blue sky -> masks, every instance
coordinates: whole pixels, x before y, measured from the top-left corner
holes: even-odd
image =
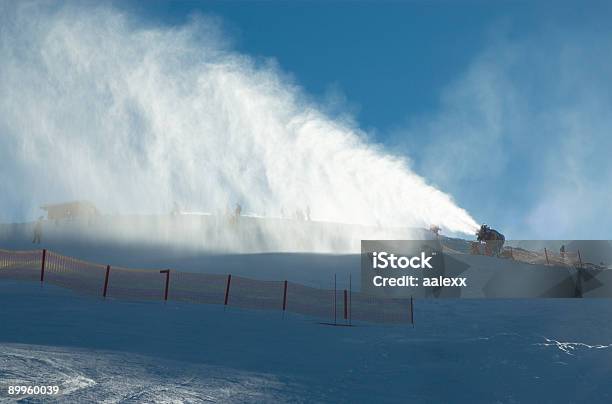
[[[607,84],[605,72],[611,58],[605,56],[611,31],[606,25],[612,15],[607,3],[511,2],[257,2],[181,2],[151,1],[116,3],[145,24],[182,25],[195,13],[217,17],[232,48],[257,59],[272,59],[311,97],[333,114],[350,114],[361,129],[392,153],[408,156],[415,171],[451,195],[481,222],[488,222],[505,230],[515,238],[612,238],[612,232],[600,224],[611,222],[604,210],[610,197],[601,193],[600,184],[610,184],[610,168],[606,154],[608,122],[596,122],[601,116],[589,106],[599,105]],[[572,144],[592,141],[600,146],[583,149],[574,156]],[[571,101],[577,87],[584,89],[582,96]],[[576,117],[572,122],[561,123],[568,116]],[[594,65],[582,63],[595,58]],[[483,166],[474,160],[487,161]]]

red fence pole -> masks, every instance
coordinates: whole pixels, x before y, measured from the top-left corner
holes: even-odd
[[[228,277],[227,281],[226,288],[225,296],[224,305],[227,305],[228,303],[229,295],[231,280],[231,274],[229,274]]]
[[[287,296],[287,285],[288,283],[286,279],[284,282],[284,286],[283,303],[282,310],[284,311],[286,310]]]
[[[546,258],[547,264],[549,264],[549,260],[547,252],[547,250],[548,249],[544,248]]]
[[[344,302],[344,319],[347,320],[348,318],[348,296],[347,291],[345,288],[343,292]]]
[[[166,270],[161,270],[160,273],[165,273],[166,275],[165,292],[164,296],[164,300],[167,301],[168,299],[169,281],[170,270],[168,269]]]
[[[352,323],[352,288],[351,275],[349,272],[349,325],[353,324]]]
[[[103,297],[106,297],[107,293],[108,282],[109,280],[110,265],[107,265],[105,277],[103,292]]]
[[[46,249],[43,249],[42,254],[41,271],[40,282],[42,283],[44,280],[44,274],[46,258]]]
[[[337,297],[337,291],[336,274],[334,274],[334,295],[333,299],[334,311],[334,325],[338,324],[337,323],[337,305],[336,301]]]

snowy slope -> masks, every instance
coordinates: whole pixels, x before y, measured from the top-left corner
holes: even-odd
[[[59,386],[59,394],[44,397],[45,401],[68,402],[174,402],[194,403],[207,402],[281,401],[291,395],[304,394],[304,388],[281,382],[278,378],[266,374],[167,360],[127,352],[74,349],[67,347],[50,347],[42,345],[0,344],[0,381],[3,385],[40,385],[42,381],[47,386]],[[19,397],[32,402],[43,401],[40,396],[26,394]]]
[[[63,395],[46,399],[64,402],[100,400],[111,402],[370,402],[374,399],[380,402],[520,402],[611,401],[612,389],[607,382],[612,369],[612,325],[600,319],[612,316],[612,307],[607,299],[497,300],[417,299],[415,313],[416,326],[360,325],[352,328],[324,326],[316,319],[272,311],[252,311],[214,305],[199,305],[174,302],[128,302],[84,296],[49,285],[4,281],[0,285],[0,401],[10,400],[5,391],[8,383],[59,385]],[[170,244],[119,241],[85,236],[60,227],[56,231],[45,229],[44,247],[92,261],[126,266],[158,268],[162,267],[214,273],[230,272],[259,279],[286,279],[322,287],[330,287],[332,273],[338,273],[340,285],[349,273],[353,274],[354,286],[358,288],[359,256],[352,254],[322,254],[266,252],[242,254],[179,249]],[[6,248],[31,249],[30,225],[5,226],[0,246]],[[468,255],[460,257],[470,264],[470,271],[497,271],[499,265],[515,265],[510,260]],[[34,397],[25,402],[39,402]]]
[[[98,398],[111,402],[322,402],[407,402],[604,402],[612,399],[609,375],[612,370],[612,325],[600,319],[612,317],[612,306],[605,300],[538,300],[534,301],[480,300],[418,300],[415,327],[395,326],[328,327],[307,318],[274,312],[246,311],[216,306],[167,303],[132,303],[77,296],[67,291],[49,286],[2,282],[0,286],[0,361],[0,386],[13,381],[36,384],[59,383],[66,395],[57,398],[57,403]]]

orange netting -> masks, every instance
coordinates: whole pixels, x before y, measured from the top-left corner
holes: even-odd
[[[339,323],[346,323],[350,320],[387,323],[410,323],[411,301],[397,299],[383,299],[356,292],[338,290],[334,297],[334,290],[318,289],[291,282],[258,280],[235,276],[185,272],[170,270],[168,274],[159,270],[112,267],[88,262],[48,251],[14,251],[0,250],[0,279],[8,279],[44,281],[82,293],[126,300],[171,300],[271,310],[281,310],[333,320]]]
[[[500,252],[499,257],[504,258],[512,259],[516,261],[539,265],[582,267],[600,267],[592,263],[583,262],[579,251],[573,252],[568,251],[563,253],[544,249],[537,251],[533,251],[515,247],[504,247]],[[493,249],[487,247],[485,243],[472,242],[470,253],[474,255],[483,255],[494,256]],[[445,251],[460,253],[457,251],[445,248]]]

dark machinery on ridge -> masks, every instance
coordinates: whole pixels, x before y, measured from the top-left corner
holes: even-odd
[[[505,236],[496,230],[491,228],[487,225],[483,224],[480,228],[476,234],[477,241],[486,243],[487,255],[499,255],[502,251],[505,240]]]

